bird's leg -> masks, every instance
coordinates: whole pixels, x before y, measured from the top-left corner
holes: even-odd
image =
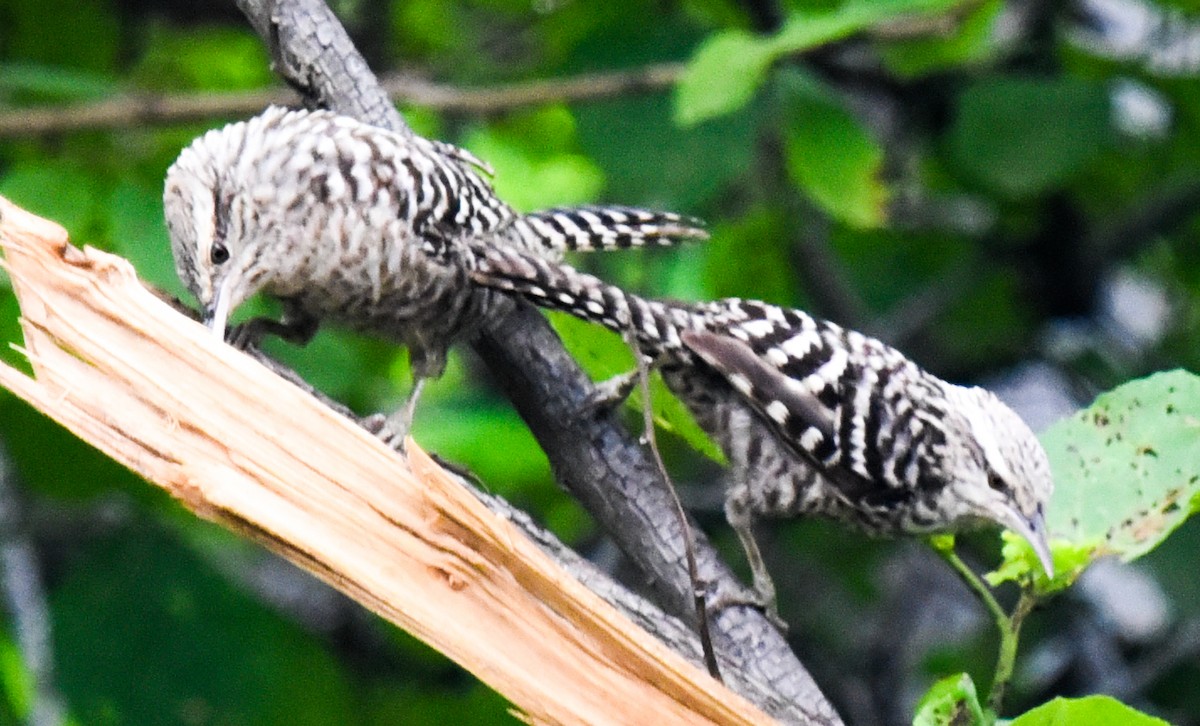
[[[639,373],[636,369],[625,373],[615,375],[608,379],[597,383],[586,399],[584,405],[586,409],[596,414],[607,413],[622,404],[630,395],[633,389],[637,385]]]
[[[361,420],[361,425],[376,436],[391,448],[401,453],[405,453],[405,441],[411,430],[415,415],[415,411],[424,386],[428,379],[424,376],[414,376],[414,383],[412,389],[402,406],[390,415],[380,414],[374,414]]]
[[[290,305],[285,302],[285,312],[280,320],[263,317],[257,317],[231,328],[227,335],[227,342],[240,350],[257,350],[265,336],[271,335],[298,346],[304,346],[314,337],[319,327],[319,320]]]
[[[595,414],[604,414],[614,409],[628,399],[634,388],[639,384],[641,365],[626,373],[618,374],[596,384],[584,403],[585,409]],[[636,346],[631,345],[636,355],[640,355],[648,375],[660,362],[637,352]]]
[[[715,613],[730,606],[748,606],[761,609],[769,620],[782,632],[787,632],[787,624],[779,615],[776,596],[776,588],[766,566],[752,531],[752,519],[746,502],[736,495],[736,488],[726,500],[725,509],[727,520],[738,536],[751,570],[753,581],[753,594],[726,592],[721,592],[710,600],[710,611]]]

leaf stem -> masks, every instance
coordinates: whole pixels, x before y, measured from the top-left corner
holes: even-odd
[[[939,536],[928,539],[931,546],[955,571],[969,588],[983,603],[992,615],[1000,636],[999,650],[992,683],[987,700],[989,710],[994,714],[998,714],[1009,682],[1013,675],[1021,628],[1025,619],[1037,603],[1037,598],[1029,589],[1022,587],[1018,600],[1011,614],[1006,613],[984,580],[971,569],[957,554],[953,536]]]

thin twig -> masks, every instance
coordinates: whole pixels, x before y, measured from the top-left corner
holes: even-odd
[[[695,544],[684,508],[661,456],[656,437],[651,392],[649,381],[649,367],[630,337],[629,344],[633,347],[642,405],[644,437],[662,477],[667,484],[684,540],[684,547],[697,620],[697,628],[707,669],[714,678],[723,682],[713,646],[709,627],[705,587],[700,580],[695,553]]]
[[[1022,588],[1018,601],[1011,615],[1006,613],[988,586],[956,553],[952,534],[929,537],[929,544],[954,570],[991,613],[999,633],[1000,643],[992,684],[987,698],[989,709],[997,715],[1000,711],[1005,691],[1013,673],[1021,628],[1026,617],[1037,603],[1037,598],[1028,590]]]
[[[246,92],[175,94],[132,93],[86,104],[27,108],[0,113],[0,137],[26,137],[96,129],[123,129],[253,114],[272,104],[296,104],[300,99],[294,90],[276,87]],[[667,89],[679,78],[684,66],[677,63],[662,63],[629,70],[584,74],[566,78],[525,81],[488,87],[468,88],[438,83],[410,74],[396,74],[383,79],[382,86],[396,103],[416,105],[441,111],[487,115],[544,103],[594,101]]]

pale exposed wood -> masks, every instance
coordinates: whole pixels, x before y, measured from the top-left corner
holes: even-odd
[[[197,514],[235,528],[304,567],[463,665],[518,706],[532,721],[552,723],[763,723],[770,719],[642,631],[568,575],[506,520],[495,516],[410,442],[410,465],[370,435],[244,355],[212,338],[200,325],[177,313],[145,289],[126,260],[92,249],[71,247],[62,228],[0,200],[0,242],[22,310],[26,352],[35,372],[34,379],[0,363],[0,383],[100,449],[173,494]]]

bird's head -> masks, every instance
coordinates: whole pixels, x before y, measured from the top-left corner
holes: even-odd
[[[1048,577],[1053,575],[1053,565],[1048,542],[1044,510],[1054,488],[1047,453],[1026,423],[992,393],[981,388],[946,385],[951,405],[949,415],[957,419],[950,430],[965,432],[946,443],[956,461],[950,470],[956,472],[947,488],[947,501],[955,501],[963,518],[989,520],[1015,532],[1030,543]]]
[[[202,306],[205,322],[217,336],[223,338],[229,314],[266,284],[269,270],[263,263],[265,239],[252,200],[260,184],[253,166],[246,158],[250,150],[262,153],[263,129],[287,114],[283,109],[273,108],[250,121],[236,123],[205,133],[186,148],[168,170],[164,190],[164,211],[177,273]]]

